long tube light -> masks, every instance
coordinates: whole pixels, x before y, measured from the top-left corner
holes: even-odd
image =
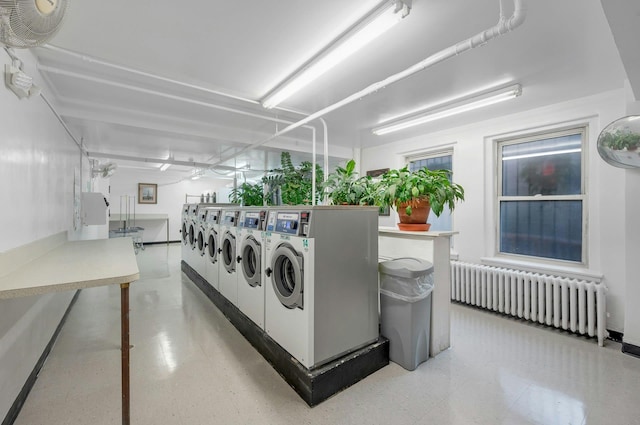
[[[161,171],[165,171],[172,165],[169,163],[165,163],[161,165],[160,170]]]
[[[268,94],[261,102],[267,110],[276,106],[357,51],[392,27],[410,13],[407,0],[387,0],[333,41],[313,58]]]
[[[484,107],[515,98],[522,94],[522,88],[520,84],[516,84],[505,88],[473,95],[435,106],[417,115],[395,123],[373,129],[373,134],[382,135],[390,133],[408,128],[465,112]]]

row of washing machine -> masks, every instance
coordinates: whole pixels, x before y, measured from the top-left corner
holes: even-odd
[[[374,207],[326,206],[272,207],[246,207],[206,204],[184,204],[182,216],[182,258],[189,266],[305,367],[310,369],[378,340],[378,209]]]

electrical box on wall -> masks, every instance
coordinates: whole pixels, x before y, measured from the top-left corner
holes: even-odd
[[[94,192],[82,192],[81,206],[81,212],[82,224],[86,226],[91,225],[102,225],[106,224],[106,210],[108,206],[108,202],[102,193]]]

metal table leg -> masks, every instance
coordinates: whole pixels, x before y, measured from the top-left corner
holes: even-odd
[[[130,349],[129,338],[129,283],[120,284],[121,290],[121,342],[122,394],[122,425],[130,425],[130,360],[129,353]]]

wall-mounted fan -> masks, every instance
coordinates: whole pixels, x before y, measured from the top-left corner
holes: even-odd
[[[59,29],[68,5],[68,0],[0,0],[0,42],[8,47],[23,48],[35,47],[45,43],[52,38]]]
[[[103,164],[99,164],[96,160],[92,164],[92,177],[104,177],[102,178],[110,177],[114,173],[117,168],[117,163],[110,162]]]

